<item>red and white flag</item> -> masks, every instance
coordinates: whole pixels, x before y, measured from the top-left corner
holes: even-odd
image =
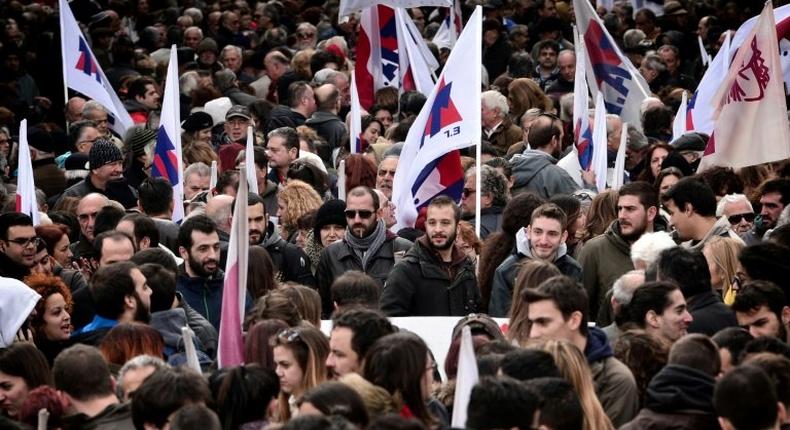
[[[219,368],[239,365],[244,363],[244,340],[242,332],[242,324],[244,319],[247,281],[249,248],[248,235],[248,220],[246,214],[248,199],[248,188],[247,181],[241,179],[236,198],[228,247],[224,281],[219,332],[219,339],[217,359]],[[245,163],[250,162],[249,158]]]
[[[397,8],[396,14],[399,66],[401,77],[401,92],[411,91],[415,90],[426,95],[430,93],[434,86],[433,72],[439,68],[439,63],[430,51],[415,25],[405,9]]]
[[[385,87],[400,88],[400,66],[398,48],[397,28],[394,9],[382,5],[364,9],[360,16],[360,22],[356,50],[355,76],[360,104],[365,109],[369,109],[374,104],[376,91]]]
[[[448,13],[442,21],[432,40],[433,43],[440,49],[444,48],[449,49],[453,48],[461,32],[463,27],[462,23],[461,0],[453,0],[453,6],[448,9]]]
[[[713,100],[715,111],[715,127],[706,147],[698,171],[703,171],[712,166],[743,167],[790,158],[790,135],[776,28],[772,6],[767,2],[757,22],[734,57],[728,72]]]
[[[31,156],[27,136],[27,119],[21,121],[19,133],[19,154],[18,177],[18,183],[16,197],[16,211],[29,215],[33,221],[34,227],[40,224],[40,216],[36,196]]]
[[[110,84],[92,52],[66,0],[59,0],[60,15],[61,45],[63,64],[63,79],[66,86],[87,96],[101,104],[109,112],[108,117],[109,127],[123,137],[127,129],[135,124],[123,104]]]

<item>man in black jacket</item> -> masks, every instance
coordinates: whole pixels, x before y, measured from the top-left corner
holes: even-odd
[[[316,287],[316,282],[310,268],[310,260],[303,250],[281,238],[278,228],[268,218],[268,214],[262,198],[257,194],[249,193],[247,210],[249,233],[249,244],[262,246],[269,253],[275,268],[279,270],[276,276],[277,282],[285,282],[290,281],[312,287]],[[235,200],[231,207],[235,209]]]
[[[428,206],[425,225],[426,234],[417,240],[414,246],[399,263],[394,266],[384,286],[381,300],[382,310],[390,316],[461,316],[477,312],[480,306],[480,294],[476,280],[474,264],[455,244],[457,228],[461,213],[460,208],[448,196],[440,196],[433,199]]]
[[[0,276],[13,278],[21,281],[24,277],[28,275],[36,257],[37,245],[40,239],[36,237],[36,233],[31,219],[28,215],[17,212],[12,212],[0,215]]]
[[[401,259],[412,246],[410,241],[398,237],[386,230],[385,222],[380,218],[381,212],[378,195],[372,188],[360,186],[351,190],[347,197],[345,214],[348,225],[344,239],[331,244],[321,252],[316,274],[319,291],[322,301],[322,312],[324,316],[330,315],[333,309],[333,301],[330,288],[335,279],[349,270],[361,271],[371,276],[379,285],[383,285],[395,263]]]

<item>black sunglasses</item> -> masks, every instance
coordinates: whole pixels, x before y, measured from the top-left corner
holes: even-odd
[[[347,210],[344,212],[347,219],[352,219],[356,217],[357,215],[362,219],[367,219],[371,217],[373,213],[373,211],[369,210]]]
[[[748,222],[753,222],[755,218],[756,214],[754,213],[743,213],[741,214],[737,214],[729,216],[728,215],[728,220],[731,224],[735,224],[740,223],[742,219],[744,219]]]
[[[463,197],[467,197],[472,194],[474,194],[476,190],[469,188],[464,188],[462,191]]]

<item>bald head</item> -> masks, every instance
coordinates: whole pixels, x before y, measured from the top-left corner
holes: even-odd
[[[65,115],[68,122],[74,122],[79,121],[83,119],[82,114],[83,107],[86,102],[85,98],[79,97],[72,97],[67,102]]]
[[[231,209],[234,197],[222,194],[213,197],[206,203],[206,215],[215,222],[219,230],[229,233],[231,226]]]
[[[315,94],[317,105],[317,109],[320,111],[332,112],[336,113],[339,109],[339,96],[340,94],[338,89],[335,85],[327,83],[315,89]]]
[[[96,193],[91,193],[82,198],[79,202],[76,211],[81,232],[84,238],[92,242],[94,238],[94,233],[93,233],[96,216],[102,207],[109,205],[109,199],[104,195]]]

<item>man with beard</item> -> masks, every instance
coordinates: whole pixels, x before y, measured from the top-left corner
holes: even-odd
[[[34,265],[38,244],[41,239],[37,237],[32,220],[28,215],[17,212],[11,212],[0,215],[0,276],[21,280],[30,273],[30,268]]]
[[[397,237],[386,229],[385,221],[381,219],[381,211],[377,193],[367,186],[360,186],[351,190],[347,197],[345,214],[348,225],[344,239],[328,246],[321,253],[316,273],[317,282],[322,301],[322,312],[324,316],[329,316],[334,308],[331,293],[331,285],[337,277],[350,270],[362,271],[376,280],[379,285],[383,285],[396,262],[401,259],[412,246],[410,241]]]
[[[538,207],[532,212],[530,224],[516,233],[516,251],[502,262],[494,273],[489,311],[490,316],[506,318],[511,307],[513,293],[519,271],[525,261],[529,259],[539,259],[552,263],[561,273],[578,281],[582,281],[582,268],[577,261],[567,254],[567,247],[565,243],[568,234],[566,214],[556,204],[548,203]]]
[[[102,267],[92,276],[88,287],[95,306],[96,314],[89,324],[74,332],[71,337],[73,342],[97,346],[111,328],[121,323],[138,322],[148,323],[150,316],[150,302],[151,290],[147,284],[145,277],[133,262],[123,261]]]
[[[544,113],[538,116],[529,128],[527,139],[532,149],[528,149],[512,158],[511,164],[514,181],[512,189],[513,196],[524,192],[531,192],[547,200],[556,194],[570,194],[580,188],[577,184],[565,170],[556,165],[562,148],[563,128],[560,119],[553,115]]]
[[[590,315],[597,315],[597,324],[604,326],[612,322],[607,316],[609,307],[604,300],[607,293],[618,278],[634,268],[630,255],[631,245],[645,233],[665,229],[664,221],[658,216],[658,197],[653,187],[645,182],[630,182],[619,189],[617,207],[618,217],[607,229],[604,234],[590,239],[583,247],[579,256],[579,262],[584,269],[583,282],[590,300]]]
[[[447,196],[442,195],[433,199],[428,206],[425,224],[426,234],[419,238],[410,251],[393,268],[384,286],[381,299],[382,311],[391,316],[462,316],[477,312],[480,307],[480,294],[477,284],[474,264],[455,244],[457,228],[461,213],[460,208]]]
[[[189,306],[197,311],[205,318],[219,331],[224,279],[224,272],[219,268],[220,248],[219,237],[216,226],[211,219],[203,215],[197,215],[188,219],[181,225],[178,238],[180,255],[186,261],[179,268],[177,280],[177,290]],[[251,298],[248,293],[247,298],[248,308],[251,303]]]
[[[775,228],[781,213],[790,201],[790,179],[786,178],[779,178],[764,182],[760,187],[758,193],[761,210],[758,218],[755,220],[753,228],[744,237],[745,242],[749,245],[759,242],[764,239],[765,233],[770,229]]]
[[[250,247],[258,245],[265,248],[272,260],[274,266],[278,271],[275,275],[276,282],[293,282],[311,287],[315,286],[316,282],[311,270],[310,259],[302,249],[282,238],[279,233],[279,229],[269,218],[266,207],[261,196],[253,193],[249,193],[247,211]],[[230,209],[235,208],[235,199]]]
[[[744,286],[736,297],[732,307],[739,326],[746,329],[755,338],[765,336],[778,338],[783,342],[787,342],[788,325],[790,325],[790,307],[788,307],[785,294],[776,284],[766,281],[751,281]]]

